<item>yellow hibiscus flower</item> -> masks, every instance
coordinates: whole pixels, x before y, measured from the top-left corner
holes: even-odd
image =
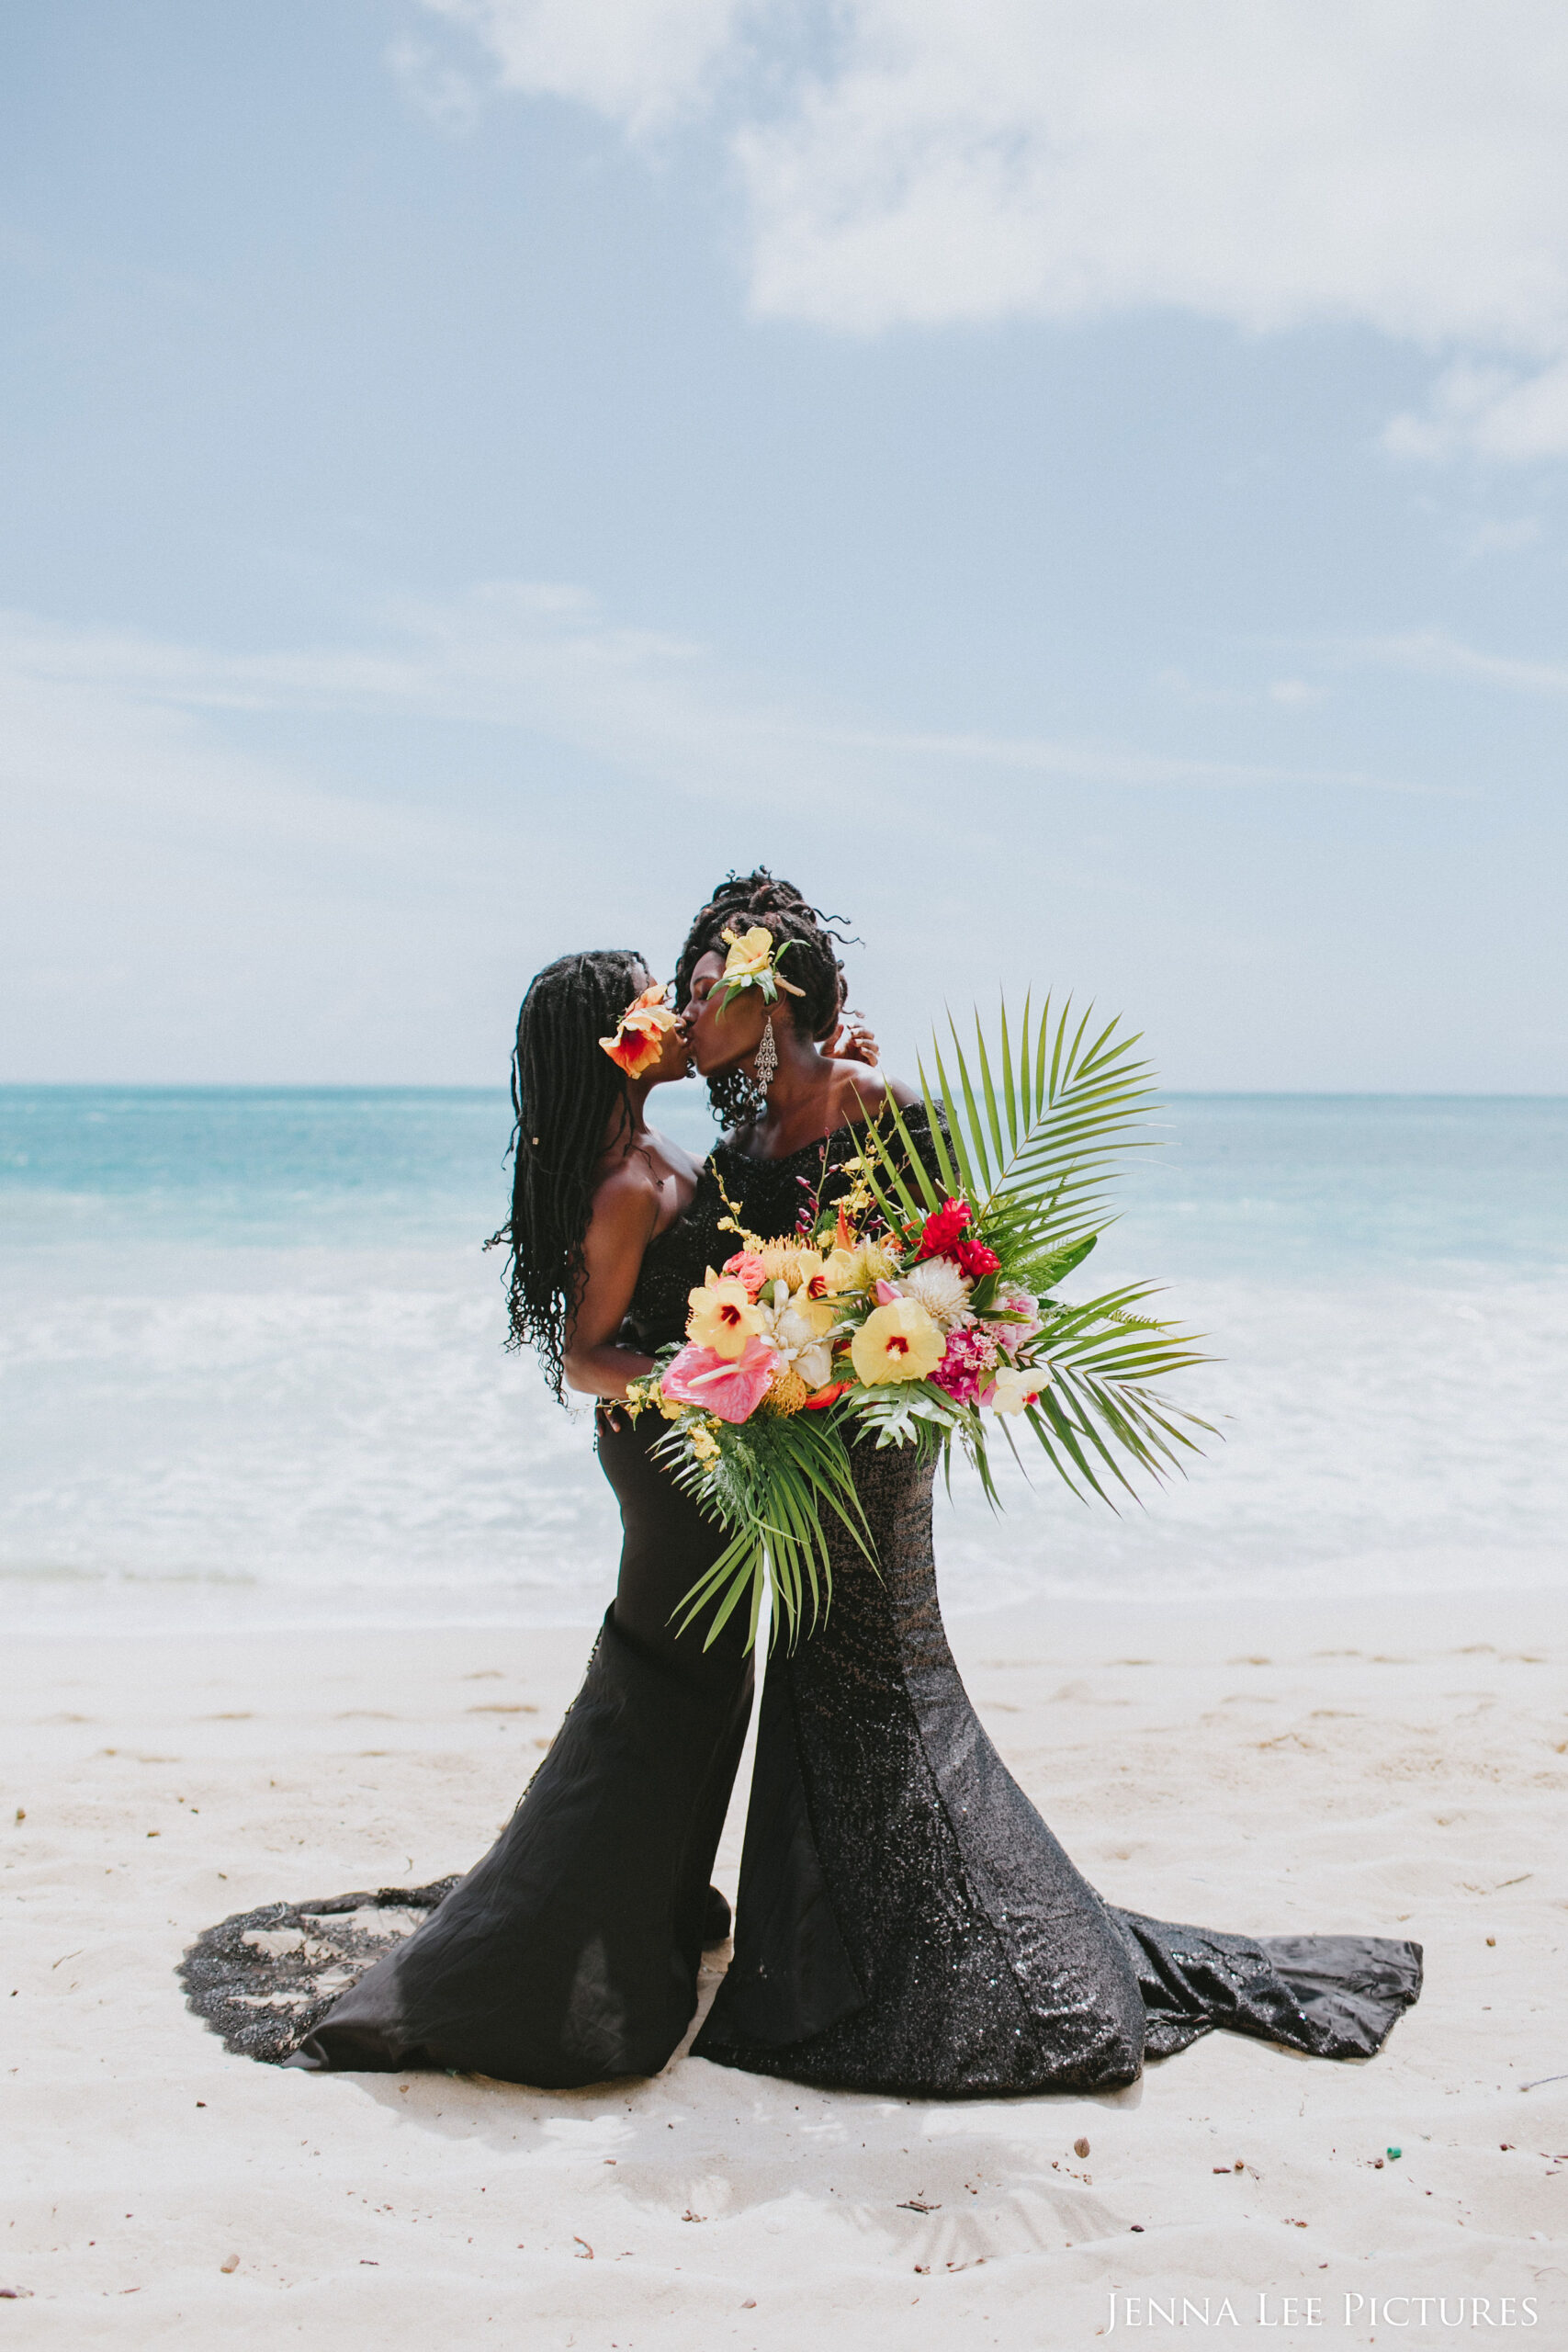
[[[768,1004],[775,1002],[779,988],[798,998],[805,992],[782,976],[777,965],[796,943],[787,940],[778,944],[767,928],[757,924],[741,934],[728,928],[720,935],[729,950],[719,985],[722,989],[721,1010],[747,989],[756,986]]]
[[[775,944],[772,933],[760,924],[741,934],[726,928],[721,936],[729,948],[723,976],[725,979],[756,977],[769,968]]]
[[[751,1303],[745,1282],[736,1277],[716,1277],[710,1270],[705,1285],[690,1291],[687,1336],[694,1343],[728,1361],[738,1360],[743,1352],[749,1339],[765,1330],[768,1320],[766,1311]]]
[[[875,1309],[855,1335],[851,1346],[851,1356],[857,1377],[863,1385],[916,1381],[927,1377],[941,1361],[945,1350],[945,1339],[931,1316],[913,1299],[900,1298]]]

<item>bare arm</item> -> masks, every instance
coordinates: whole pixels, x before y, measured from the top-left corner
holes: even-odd
[[[657,1191],[637,1162],[613,1171],[598,1188],[584,1244],[585,1280],[582,1293],[570,1324],[564,1361],[567,1383],[575,1390],[600,1396],[625,1398],[629,1382],[645,1376],[653,1368],[651,1356],[616,1342],[638,1278],[644,1252],[656,1227],[659,1205]]]

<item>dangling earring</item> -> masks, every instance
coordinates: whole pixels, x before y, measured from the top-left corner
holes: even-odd
[[[766,1022],[757,1052],[755,1066],[755,1082],[764,1096],[776,1072],[778,1066],[778,1054],[771,1013]]]
[[[771,1015],[766,1023],[756,1054],[754,1076],[748,1078],[742,1074],[740,1081],[748,1113],[753,1120],[760,1119],[766,1108],[767,1089],[777,1070],[778,1056]]]

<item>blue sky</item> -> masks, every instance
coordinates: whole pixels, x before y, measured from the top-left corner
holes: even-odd
[[[28,1080],[479,1082],[498,1078],[527,975],[568,946],[633,941],[667,969],[689,910],[729,865],[766,859],[855,920],[854,993],[906,1062],[942,1004],[1053,983],[1130,1013],[1179,1088],[1568,1091],[1563,992],[1564,468],[1568,456],[1568,24],[1551,7],[1290,1],[848,1],[832,11],[693,0],[85,0],[7,18],[3,43],[0,739],[9,851],[0,882],[0,1078]]]

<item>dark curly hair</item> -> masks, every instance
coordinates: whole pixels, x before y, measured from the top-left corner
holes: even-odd
[[[761,867],[745,876],[729,875],[694,918],[676,966],[675,992],[679,1007],[689,1002],[694,968],[705,954],[723,951],[722,933],[728,928],[765,927],[780,942],[793,942],[784,972],[803,995],[782,995],[796,1028],[816,1039],[828,1038],[838,1026],[846,999],[845,972],[833,943],[850,944],[852,935],[836,927],[848,919],[827,914],[807,899],[797,887]],[[716,1114],[726,1125],[740,1124],[750,1115],[744,1080],[737,1070],[716,1072],[708,1081],[708,1093]]]
[[[597,1170],[619,1114],[629,1140],[631,1123],[625,1074],[599,1047],[646,984],[647,960],[633,950],[594,951],[560,957],[535,976],[520,1009],[512,1069],[513,1182],[510,1219],[486,1246],[508,1248],[509,1347],[535,1347],[555,1396],[561,1398],[566,1340],[584,1277],[583,1244],[590,1220]]]

